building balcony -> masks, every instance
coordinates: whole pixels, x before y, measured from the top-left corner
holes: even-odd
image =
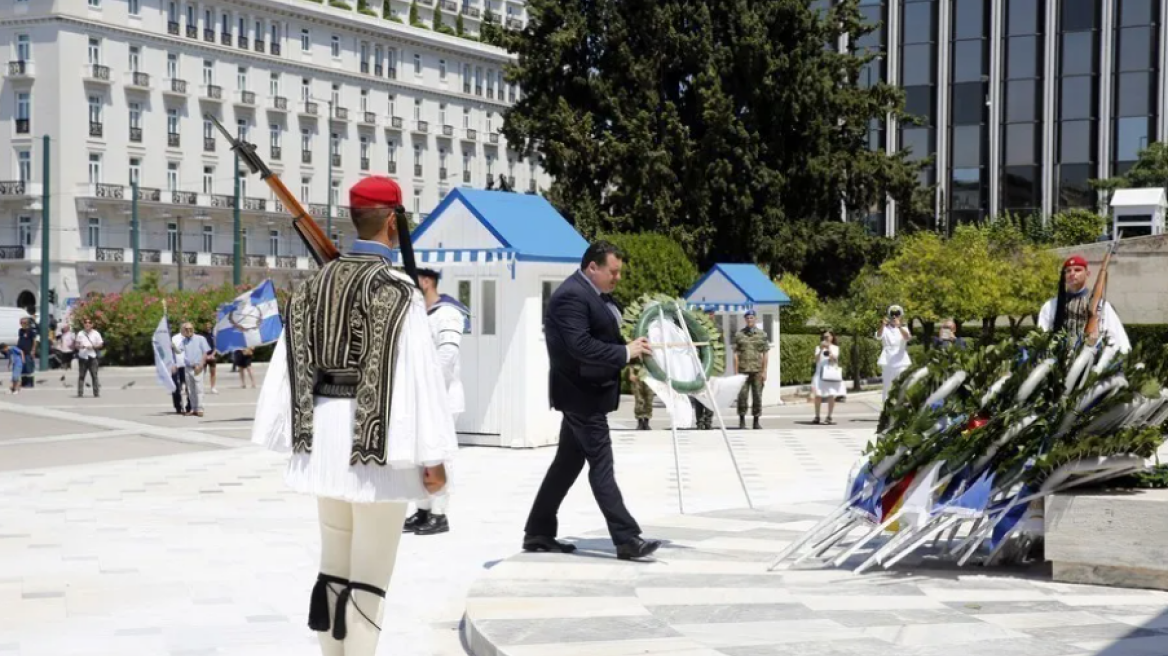
[[[443,168],[439,168],[439,180],[446,180],[448,176],[448,171],[446,168],[442,167]]]
[[[387,127],[396,130],[401,130],[403,127],[404,121],[401,117],[389,116],[387,123]]]
[[[235,199],[233,195],[217,194],[212,194],[210,197],[210,207],[218,209],[234,209],[235,205]]]
[[[214,138],[210,138],[204,137],[203,142],[203,152],[215,152],[216,148],[216,141]]]
[[[472,90],[471,84],[469,82],[465,82],[463,86],[463,90],[464,94],[471,94]]]
[[[210,84],[211,85],[203,85],[203,89],[202,98],[207,100],[218,101],[222,101],[223,91],[222,86]]]
[[[477,130],[468,128],[464,130],[463,141],[476,142],[477,140]]]
[[[303,116],[318,116],[318,105],[314,102],[303,102],[298,113]]]
[[[270,53],[274,56],[281,56],[281,46],[278,42],[273,42],[270,47]]]
[[[413,131],[417,133],[426,134],[428,133],[428,121],[420,120],[415,121]]]
[[[267,212],[267,200],[260,198],[252,198],[246,197],[242,199],[242,210],[250,212]]]
[[[414,178],[423,178],[423,166],[419,164],[414,164]]]
[[[537,192],[537,185],[536,181],[533,180],[529,182],[528,191],[528,193],[532,193],[533,194]]]
[[[463,182],[466,184],[470,184],[472,175],[470,171],[464,171],[463,174]]]
[[[176,133],[168,133],[168,141],[167,145],[171,148],[179,148],[181,145],[181,139],[180,134]]]
[[[232,34],[226,32],[220,33],[220,44],[227,46],[231,46],[233,42]]]
[[[457,4],[451,0],[441,0],[441,6],[443,10],[451,12],[457,12],[458,8]]]
[[[25,60],[16,60],[8,62],[7,73],[7,77],[11,79],[29,79],[34,77],[34,62]]]
[[[176,21],[168,21],[167,28],[168,34],[176,36],[180,35],[181,27],[180,23]]]
[[[215,31],[212,29],[203,29],[203,38],[205,42],[215,43]]]
[[[506,24],[507,28],[514,29],[523,29],[523,23],[521,20],[513,18],[506,18]]]
[[[198,204],[198,193],[187,191],[171,190],[163,194],[163,198],[167,200],[172,204],[179,205],[188,205],[192,206]]]
[[[163,87],[163,95],[188,96],[188,82],[182,79],[172,78],[167,80]]]
[[[397,165],[396,161],[389,161],[387,164],[387,172],[391,174],[397,174]]]
[[[278,96],[269,96],[269,101],[268,106],[269,110],[280,112],[288,112],[288,102],[286,97]]]
[[[395,67],[389,67],[387,77],[391,79],[396,79],[397,77],[397,71]]]
[[[301,160],[302,164],[312,164],[312,152],[307,150],[303,150],[301,154]]]
[[[142,128],[138,127],[131,127],[129,136],[130,142],[135,143],[142,143],[143,139],[143,132]]]
[[[30,198],[40,198],[43,192],[43,188],[41,183],[34,183],[23,181],[0,181],[0,201],[12,199],[17,199],[26,200]]]
[[[266,49],[266,42],[261,39],[256,39],[253,44],[254,51],[261,53],[264,53]]]
[[[466,5],[462,7],[462,14],[473,18],[480,18],[481,14],[480,9]]]
[[[418,4],[422,6],[431,7],[435,6],[434,5],[434,0],[418,0]]]
[[[137,197],[140,202],[161,202],[162,198],[162,191],[156,188],[138,187],[137,192]]]
[[[360,72],[363,74],[368,74],[370,69],[370,64],[366,61],[361,61],[360,64]]]
[[[80,184],[78,196],[82,197],[108,201],[121,201],[130,200],[126,185],[122,185],[99,183]]]
[[[282,148],[279,146],[270,146],[270,159],[276,161],[280,161],[282,157]]]
[[[331,163],[333,167],[341,167],[342,161],[341,155],[337,154],[333,154],[331,157]]]
[[[349,121],[349,116],[348,109],[343,107],[334,107],[332,120],[340,122]]]
[[[256,97],[255,92],[242,90],[236,92],[235,106],[243,106],[254,107],[256,103]]]
[[[143,90],[149,90],[151,87],[149,74],[140,72],[131,72],[130,79],[127,83],[127,87]]]
[[[483,86],[481,85],[475,85],[474,89],[476,90],[474,91],[475,95],[483,95]]]
[[[384,68],[382,64],[378,64],[374,66],[374,74],[379,77],[383,76],[384,72]]]
[[[84,81],[94,83],[105,84],[107,85],[112,83],[112,77],[110,69],[108,66],[97,64],[87,64],[82,66],[82,77]]]
[[[40,249],[18,245],[0,245],[0,261],[34,261],[39,260]]]
[[[196,39],[198,38],[198,27],[195,25],[187,25],[185,29],[185,34],[187,38]]]
[[[490,144],[499,144],[499,134],[493,132],[488,134],[488,140]]]
[[[89,126],[89,136],[95,138],[100,138],[104,136],[104,131],[103,124],[99,122],[90,121]]]
[[[30,119],[26,118],[19,118],[15,120],[15,130],[16,134],[24,134],[26,135],[31,133]]]
[[[367,157],[361,157],[360,160],[360,170],[364,171],[368,171],[370,167],[370,159]]]
[[[250,45],[247,36],[240,36],[237,41],[237,46],[241,49],[248,50]]]
[[[377,122],[377,118],[376,113],[367,111],[363,113],[361,122],[366,125],[376,126]]]
[[[454,130],[453,126],[449,125],[443,125],[442,128],[441,136],[445,137],[449,137],[453,136]]]

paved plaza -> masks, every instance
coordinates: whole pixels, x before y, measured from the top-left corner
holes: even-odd
[[[689,656],[940,654],[939,639],[969,654],[1168,656],[1168,594],[1065,586],[1044,582],[1042,572],[998,573],[901,570],[856,578],[842,571],[764,571],[771,555],[842,495],[845,474],[872,435],[876,399],[868,395],[837,407],[836,426],[810,426],[811,407],[804,403],[768,408],[762,431],[729,431],[756,509],[748,510],[720,433],[679,431],[684,516],[680,515],[671,440],[660,408],[653,432],[632,432],[631,401],[613,419],[618,478],[629,506],[649,536],[667,540],[655,564],[617,562],[583,476],[561,511],[561,535],[583,545],[576,556],[518,554],[525,516],[554,450],[462,449],[446,535],[404,536],[388,598],[380,653],[400,655],[475,656],[677,654]],[[220,365],[220,394],[209,397],[205,418],[175,416],[167,394],[146,369],[102,371],[102,397],[77,399],[57,372],[45,372],[36,390],[0,397],[0,655],[318,655],[315,635],[304,625],[320,544],[313,500],[283,489],[284,458],[247,444],[256,394]]]

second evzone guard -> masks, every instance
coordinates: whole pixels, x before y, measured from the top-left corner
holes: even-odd
[[[460,369],[460,348],[462,335],[469,330],[469,309],[459,301],[446,294],[439,294],[438,287],[441,276],[440,272],[430,269],[418,269],[419,282],[427,308],[430,330],[437,352],[439,364],[448,394],[450,410],[454,419],[466,408]],[[430,497],[417,503],[417,512],[406,521],[402,530],[420,535],[432,535],[449,531],[449,524],[446,515],[450,490],[448,485]]]
[[[1074,255],[1064,260],[1058,295],[1045,303],[1041,309],[1038,320],[1039,327],[1046,332],[1065,330],[1072,336],[1071,345],[1075,346],[1082,340],[1093,347],[1102,335],[1106,335],[1112,346],[1122,353],[1130,351],[1131,345],[1123,325],[1112,305],[1104,300],[1101,304],[1097,334],[1084,335],[1090,314],[1090,302],[1091,290],[1086,286],[1090,273],[1087,261],[1081,255]]]
[[[411,279],[391,264],[399,238],[393,218],[403,202],[399,185],[387,177],[367,177],[350,190],[351,217],[359,237],[348,252],[327,263],[295,289],[285,315],[285,325],[260,392],[252,441],[281,452],[291,452],[284,480],[294,490],[317,497],[321,538],[320,566],[309,604],[309,627],[317,632],[324,656],[373,656],[378,643],[385,594],[392,574],[408,502],[425,500],[445,479],[445,469],[458,449],[445,381],[433,341],[422,294]]]

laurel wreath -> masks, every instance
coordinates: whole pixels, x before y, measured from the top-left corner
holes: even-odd
[[[671,379],[658,361],[651,356],[642,358],[640,363],[636,364],[638,378],[646,374],[657,380],[670,384],[675,391],[682,393],[701,392],[705,387],[705,379],[723,374],[725,367],[725,348],[722,342],[722,335],[713,321],[706,313],[688,308],[687,301],[664,294],[646,294],[624,309],[622,332],[627,341],[643,337],[651,339],[648,327],[661,318],[680,326],[678,309],[697,351],[704,376],[686,380]]]

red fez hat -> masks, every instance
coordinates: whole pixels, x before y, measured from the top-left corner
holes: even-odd
[[[1075,266],[1081,267],[1085,269],[1088,268],[1087,260],[1079,255],[1074,255],[1064,260],[1063,269]]]
[[[350,193],[350,208],[387,207],[396,207],[402,205],[402,193],[399,185],[390,178],[382,176],[371,176],[363,179],[351,188]]]

